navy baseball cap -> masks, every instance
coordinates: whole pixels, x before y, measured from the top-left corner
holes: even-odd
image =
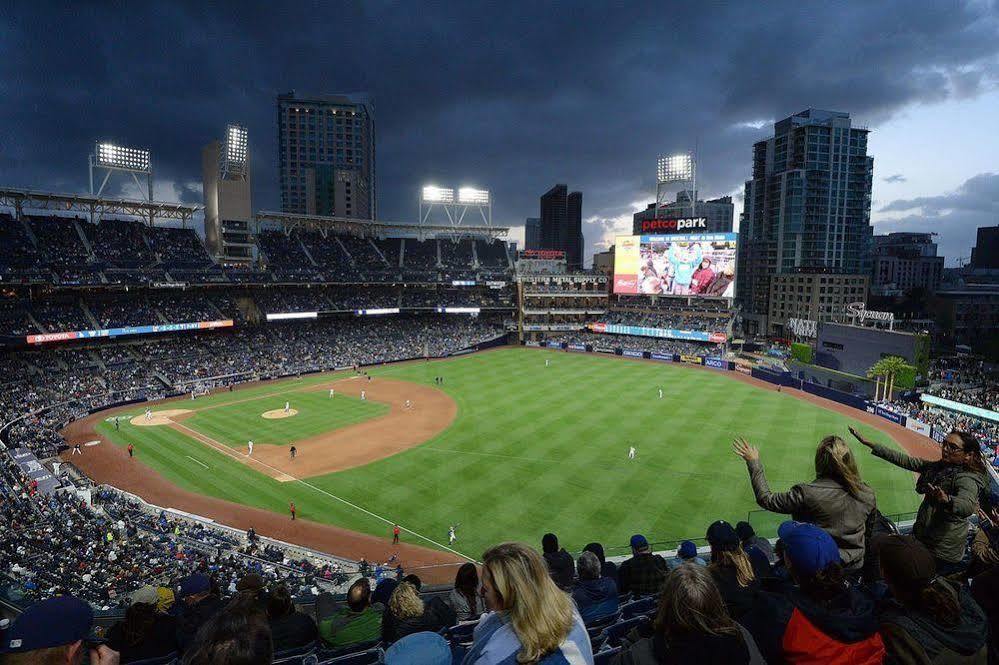
[[[740,545],[740,540],[735,530],[729,522],[722,520],[718,520],[710,525],[706,533],[706,539],[715,548],[722,551],[735,551],[739,549]]]
[[[636,549],[641,549],[645,548],[649,546],[648,542],[645,536],[640,534],[636,534],[631,537],[630,543],[631,548]]]
[[[196,573],[189,576],[182,581],[180,585],[180,596],[181,598],[209,591],[210,587],[210,580],[203,574]]]
[[[841,561],[838,547],[832,537],[821,528],[812,524],[792,521],[786,521],[778,527],[778,537],[783,541],[786,555],[789,559],[794,570],[804,575],[811,576],[832,564]]]
[[[692,541],[686,540],[681,543],[677,553],[681,558],[688,559],[693,558],[697,556],[697,547]]]
[[[62,596],[41,601],[29,607],[15,620],[5,636],[2,653],[22,653],[66,645],[90,638],[94,620],[93,610],[88,603],[71,596]]]

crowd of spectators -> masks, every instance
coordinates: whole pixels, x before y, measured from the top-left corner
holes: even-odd
[[[671,312],[663,311],[642,311],[614,310],[609,312],[601,318],[601,322],[612,324],[667,329],[692,330],[710,332],[725,332],[731,320],[731,314],[720,315],[690,311],[677,310]]]
[[[705,357],[710,356],[721,356],[724,352],[724,346],[715,344],[639,336],[581,332],[552,333],[546,334],[546,341],[574,344],[588,345],[594,348],[619,348],[665,354],[676,354]]]

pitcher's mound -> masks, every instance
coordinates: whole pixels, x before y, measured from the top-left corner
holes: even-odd
[[[283,409],[275,409],[263,413],[262,417],[266,419],[279,419],[291,417],[298,414],[298,409],[291,409],[287,412]]]
[[[173,422],[170,418],[183,415],[192,412],[187,409],[173,409],[171,410],[154,411],[151,418],[147,419],[145,414],[139,415],[134,417],[130,420],[130,424],[137,426],[152,426],[167,425]]]

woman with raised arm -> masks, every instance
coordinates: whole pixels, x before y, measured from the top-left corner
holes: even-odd
[[[746,461],[753,489],[758,505],[768,511],[791,515],[793,520],[815,524],[831,535],[839,548],[844,570],[849,573],[859,572],[863,565],[868,527],[875,514],[876,500],[873,490],[862,481],[853,455],[847,444],[838,436],[827,436],[821,440],[816,450],[814,463],[816,476],[812,481],[796,484],[785,492],[772,492],[769,487],[758,450],[744,438],[737,438],[733,445],[734,452]]]
[[[920,474],[916,484],[916,491],[923,496],[913,528],[912,534],[932,552],[937,561],[938,572],[944,576],[960,571],[967,543],[968,531],[968,517],[976,512],[979,495],[988,485],[988,475],[977,438],[971,434],[954,430],[946,436],[941,446],[941,460],[933,461],[917,458],[868,440],[851,426],[849,431],[875,455],[897,466]]]

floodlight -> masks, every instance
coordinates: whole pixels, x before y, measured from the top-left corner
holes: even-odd
[[[246,128],[235,124],[228,124],[226,134],[226,160],[232,163],[245,163],[247,156],[247,132]]]
[[[148,150],[120,146],[110,143],[103,143],[97,142],[95,152],[95,161],[98,166],[146,172],[150,172],[150,154]]]
[[[660,183],[690,181],[693,176],[693,156],[689,153],[681,153],[669,156],[659,156],[657,174],[659,184]]]
[[[486,190],[481,190],[469,187],[461,187],[458,192],[458,199],[460,204],[483,205],[489,203],[489,192]]]
[[[454,203],[454,189],[442,188],[430,185],[423,187],[422,194],[422,200],[426,202],[437,203]]]

